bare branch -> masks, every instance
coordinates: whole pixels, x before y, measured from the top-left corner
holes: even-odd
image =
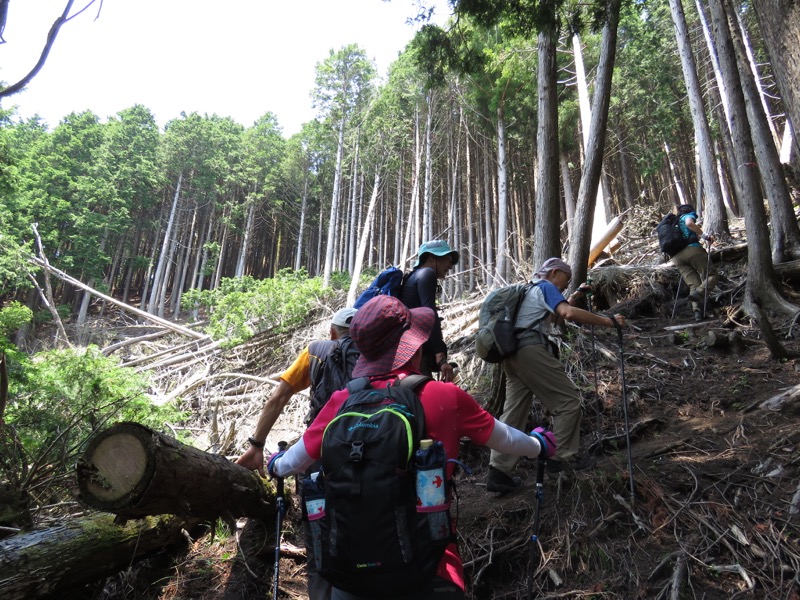
[[[39,72],[44,65],[52,48],[61,27],[68,21],[84,11],[90,6],[96,2],[96,0],[89,0],[88,4],[72,17],[68,16],[75,0],[68,0],[65,8],[61,15],[53,24],[48,33],[44,48],[37,62],[28,74],[26,75],[16,83],[0,90],[0,99],[11,96],[22,91]],[[6,22],[6,16],[8,4],[10,0],[0,0],[0,43],[5,42],[2,35]]]

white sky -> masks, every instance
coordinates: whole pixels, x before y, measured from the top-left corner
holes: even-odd
[[[229,116],[247,127],[267,111],[275,113],[287,138],[315,116],[309,93],[313,89],[316,64],[346,44],[357,43],[376,63],[381,78],[420,25],[407,25],[406,20],[417,13],[414,0],[171,0],[104,0],[99,18],[95,20],[99,2],[63,26],[43,68],[24,91],[1,101],[5,109],[15,104],[22,119],[38,114],[52,127],[72,111],[92,110],[103,119],[139,102],[151,110],[161,126],[184,111]],[[23,77],[37,61],[50,27],[66,6],[66,0],[11,0],[0,52],[0,79],[10,85]],[[443,24],[449,13],[446,0],[429,0],[438,7],[436,21]],[[74,0],[73,14],[89,1]]]

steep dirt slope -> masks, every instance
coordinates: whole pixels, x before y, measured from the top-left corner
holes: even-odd
[[[462,457],[472,472],[457,475],[459,540],[465,563],[468,599],[505,598],[725,599],[738,597],[800,600],[800,404],[792,395],[781,407],[763,408],[762,403],[800,384],[797,362],[773,360],[755,327],[736,310],[744,284],[742,259],[720,264],[720,283],[709,304],[709,319],[696,325],[685,300],[686,290],[677,290],[677,270],[656,266],[651,232],[641,229],[642,248],[616,260],[626,267],[605,267],[591,271],[598,286],[598,308],[618,310],[630,318],[621,345],[614,330],[569,328],[560,350],[566,370],[581,389],[584,405],[582,445],[598,458],[597,469],[575,475],[545,476],[541,503],[535,498],[536,462],[523,460],[517,469],[526,482],[519,491],[500,498],[484,490],[488,451],[463,440]],[[274,524],[249,521],[235,537],[203,535],[185,553],[148,562],[89,590],[93,598],[227,599],[269,597],[272,579]],[[271,387],[263,382],[283,370],[307,341],[326,334],[324,309],[309,329],[278,337],[268,332],[242,346],[215,354],[205,365],[206,373],[245,373],[251,380],[206,377],[202,386],[186,387],[183,396],[198,416],[191,430],[211,433],[206,441],[227,438],[220,451],[240,453]],[[480,295],[444,306],[445,334],[460,370],[460,382],[483,404],[494,406],[497,372],[474,357],[472,337]],[[282,536],[285,551],[280,570],[282,598],[305,598],[303,544],[295,497]],[[274,431],[275,439],[293,439],[301,433],[308,398],[296,395]],[[783,344],[796,356],[800,351],[794,323],[773,323]],[[180,364],[169,367],[175,375],[192,382],[196,373]],[[548,422],[539,405],[534,401],[530,426]],[[734,342],[730,348],[710,347],[711,335]],[[530,542],[539,505],[539,547]],[[787,286],[783,292],[799,304],[796,292]],[[598,395],[604,409],[598,420]]]
[[[737,328],[745,340],[733,350],[717,351],[706,346],[708,331],[723,332],[721,319],[694,325],[682,309],[673,323],[664,315],[635,319],[623,338],[624,364],[634,492],[631,496],[618,339],[613,331],[596,331],[598,390],[605,406],[598,435],[591,338],[587,332],[573,333],[564,347],[567,367],[584,393],[583,445],[598,456],[597,469],[575,475],[544,476],[539,535],[541,551],[530,543],[536,512],[536,461],[522,461],[517,469],[526,481],[519,491],[499,498],[484,489],[488,452],[464,440],[462,456],[472,472],[457,475],[460,545],[464,559],[470,599],[527,598],[530,583],[533,598],[694,598],[717,599],[740,597],[797,599],[800,568],[800,430],[797,404],[778,411],[760,408],[760,403],[800,383],[794,361],[775,362],[753,329]],[[271,583],[271,526],[251,523],[243,530],[242,543],[201,541],[185,556],[168,586],[159,593],[162,598],[217,598],[264,597]],[[300,524],[295,509],[288,518],[283,541],[298,547],[281,562],[281,587],[287,597],[305,598]],[[535,403],[530,425],[546,421]],[[674,332],[665,328],[683,324],[688,327]],[[788,349],[797,350],[797,342],[786,340]]]

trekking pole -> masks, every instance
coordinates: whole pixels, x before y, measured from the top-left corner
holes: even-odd
[[[274,573],[273,600],[277,600],[278,596],[279,580],[280,550],[280,543],[282,522],[286,509],[284,495],[284,479],[279,476],[276,480],[276,537],[274,567]],[[278,451],[285,451],[288,445],[284,440],[278,443]]]
[[[630,488],[630,497],[632,507],[634,500],[634,489],[633,468],[628,411],[628,407],[626,383],[624,369],[624,360],[623,337],[622,327],[612,315],[612,319],[618,332],[620,370],[623,402],[623,409],[625,430],[627,449],[627,454]]]
[[[709,239],[708,243],[707,256],[707,263],[705,277],[704,297],[703,306],[703,318],[707,317],[706,316],[706,311],[708,295],[708,284],[710,272],[711,253],[710,255],[711,243]]]
[[[599,440],[601,436],[602,427],[601,416],[603,409],[603,405],[599,393],[597,366],[596,355],[596,346],[595,341],[594,326],[590,324],[590,328],[592,351],[592,362],[594,378],[594,385],[596,397],[596,433]],[[589,289],[584,292],[587,297],[587,304],[589,312],[593,314],[592,301],[593,294],[591,286],[591,278],[587,278],[586,284]],[[579,286],[579,290],[583,286]]]
[[[532,600],[533,596],[533,577],[539,561],[539,542],[540,512],[541,506],[544,496],[543,482],[546,460],[544,453],[540,453],[538,458],[535,491],[536,502],[534,524],[534,530],[531,536],[531,547],[529,571],[528,582],[528,599]]]
[[[682,278],[679,274],[679,280],[675,298],[673,305],[672,314],[670,318],[670,325],[674,319],[677,303],[681,287],[682,279]]]

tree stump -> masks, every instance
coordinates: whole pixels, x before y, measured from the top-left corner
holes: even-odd
[[[221,516],[228,520],[242,516],[270,519],[275,513],[275,491],[255,473],[220,456],[198,450],[136,423],[127,422],[116,425],[92,437],[85,452],[76,465],[80,501],[95,509],[116,514],[122,519],[164,514],[212,518]]]
[[[712,330],[707,333],[705,340],[706,345],[710,348],[723,349],[728,349],[730,346],[730,341],[727,331]]]

